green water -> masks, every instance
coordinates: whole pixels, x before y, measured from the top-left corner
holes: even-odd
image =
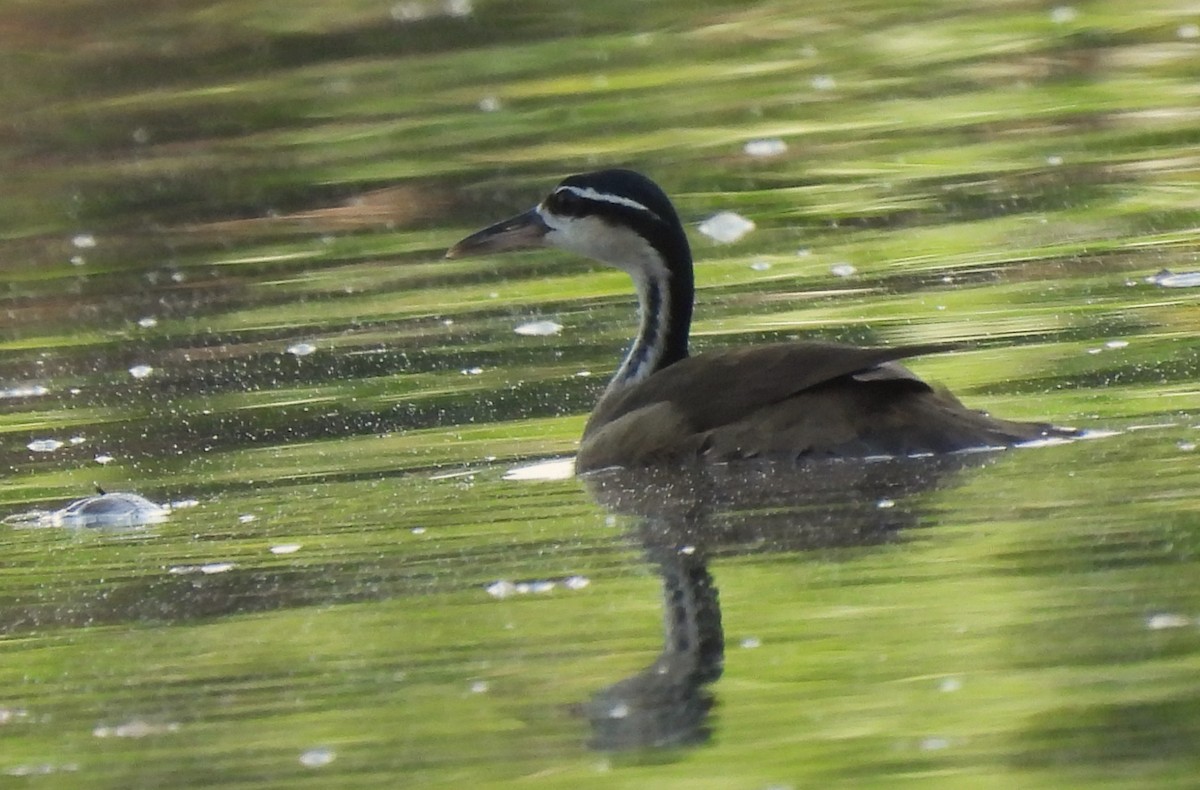
[[[454,2],[129,3],[0,3],[0,391],[0,787],[660,787],[671,788],[1196,786],[1200,763],[1200,528],[1198,290],[1149,278],[1200,269],[1200,16],[1185,2],[835,4]],[[864,343],[962,342],[966,350],[914,361],[913,369],[993,413],[1116,432],[1087,442],[995,453],[959,467],[878,479],[878,469],[667,483],[638,508],[646,480],[608,482],[506,480],[511,466],[572,453],[585,418],[632,329],[627,277],[556,253],[444,262],[443,250],[466,233],[531,205],[564,174],[614,164],[645,170],[675,198],[697,252],[697,349],[804,336]],[[67,528],[28,516],[89,495],[96,485],[177,504],[166,522],[132,528]],[[697,660],[663,647],[664,581],[704,629],[721,623],[723,673],[712,681],[713,636]],[[652,691],[670,696],[658,745],[635,749],[594,722],[629,723]],[[733,245],[705,240],[696,225],[721,209],[743,213],[757,228]],[[513,332],[534,319],[563,325],[550,337]],[[748,155],[745,144],[768,139],[787,147],[771,157]],[[658,660],[668,681],[628,681]]]

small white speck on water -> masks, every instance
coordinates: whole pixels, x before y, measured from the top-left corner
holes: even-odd
[[[299,761],[302,766],[309,768],[320,768],[328,765],[336,759],[336,752],[328,747],[322,746],[312,748],[305,751],[299,756]]]
[[[575,576],[570,576],[563,580],[563,586],[571,590],[580,590],[590,586],[590,579],[584,576],[577,575]]]
[[[895,507],[895,501],[887,498],[882,498],[876,504],[877,509],[887,509]]]
[[[287,347],[286,352],[297,357],[301,357],[309,355],[313,353],[317,350],[316,346],[307,342],[298,342]]]
[[[1127,347],[1129,344],[1129,342],[1125,340],[1113,340],[1105,342],[1105,347],[1112,349],[1118,349]]]
[[[462,370],[461,373],[464,375],[478,375],[483,372],[483,368],[478,366],[474,367],[468,368]]]
[[[1146,619],[1146,627],[1150,630],[1165,630],[1186,627],[1191,624],[1191,619],[1183,615],[1175,613],[1157,613],[1150,616]]]
[[[950,693],[959,691],[962,687],[962,683],[960,679],[956,677],[946,677],[941,680],[938,685],[938,690],[945,693]]]
[[[68,443],[73,446],[83,444],[87,441],[85,437],[80,435],[69,437]]]
[[[1190,452],[1195,450],[1197,446],[1195,442],[1185,441],[1181,441],[1176,444],[1179,450],[1186,452]]]
[[[718,242],[725,243],[731,243],[740,239],[757,227],[753,221],[732,211],[722,211],[703,221],[698,227],[700,233]]]
[[[762,259],[757,259],[750,264],[750,269],[757,271],[767,271],[771,269],[772,265],[769,261]]]
[[[502,108],[502,104],[499,98],[495,96],[486,96],[479,101],[478,106],[481,111],[489,113],[496,112]]]
[[[443,319],[441,323],[445,326],[448,327],[453,326],[455,320],[451,319]]]
[[[74,255],[69,258],[69,262],[74,266],[82,266],[86,264],[86,258],[81,255]]]
[[[106,465],[111,463],[116,460],[113,456],[106,454],[102,454],[95,456],[94,461],[101,465]]]
[[[940,737],[929,737],[922,740],[919,748],[923,751],[936,751],[946,749],[951,745],[948,739]]]
[[[479,694],[486,693],[489,689],[489,683],[486,681],[474,681],[470,686],[471,693]]]
[[[1051,21],[1057,24],[1065,24],[1074,21],[1078,16],[1078,11],[1074,8],[1070,6],[1057,6],[1051,10]]]
[[[158,319],[150,316],[141,318],[137,322],[138,326],[144,329],[155,328],[158,324]]]
[[[516,586],[511,581],[505,580],[499,580],[489,585],[485,588],[487,593],[493,598],[504,599],[514,595],[517,591]]]
[[[427,528],[423,527],[415,527],[411,529],[411,534],[417,535],[421,535],[426,534]]]
[[[1059,155],[1048,155],[1046,159],[1047,164],[1053,166],[1061,166],[1064,162],[1064,158]]]
[[[142,379],[146,378],[152,374],[154,370],[152,366],[144,364],[139,364],[128,369],[129,374],[136,379]]]
[[[522,323],[514,328],[514,332],[519,335],[526,336],[551,336],[560,333],[563,328],[561,324],[551,320],[539,320],[530,322]]]
[[[590,377],[592,374],[590,370],[582,370],[573,374],[577,377],[583,378]]]
[[[96,237],[90,233],[79,233],[72,237],[71,244],[78,249],[91,249],[96,247],[98,243]]]
[[[0,390],[0,398],[17,398],[34,397],[49,394],[50,390],[46,386],[38,384],[23,383],[14,385]],[[78,394],[78,391],[72,391],[72,394]]]
[[[609,718],[614,719],[623,719],[629,716],[630,710],[629,706],[625,703],[618,703],[610,708],[607,713]]]
[[[200,573],[207,575],[213,575],[227,572],[236,567],[235,563],[229,562],[217,562],[200,565],[198,569]]]
[[[1096,347],[1098,348],[1090,348],[1086,350],[1086,354],[1087,353],[1091,355],[1095,355],[1099,354],[1103,352],[1103,348]]]
[[[251,523],[257,520],[257,516],[250,514],[241,514],[238,518],[239,523]]]
[[[783,154],[788,150],[788,146],[782,139],[776,138],[767,138],[747,141],[744,145],[743,150],[745,154],[752,157],[763,158],[778,156]]]
[[[830,273],[837,277],[844,278],[852,276],[858,271],[853,265],[843,262],[834,264],[830,268]]]
[[[740,644],[743,649],[755,649],[761,647],[762,643],[760,639],[756,637],[746,637],[741,640]]]
[[[690,556],[695,554],[697,549],[694,545],[684,545],[678,549],[678,553],[684,555]]]
[[[33,452],[44,453],[53,452],[63,447],[65,443],[60,440],[48,438],[49,439],[39,439],[31,441],[27,444],[27,448]]]
[[[1178,27],[1176,33],[1177,37],[1181,39],[1195,39],[1200,38],[1200,25],[1194,24],[1185,24]]]
[[[302,548],[302,544],[297,543],[273,544],[269,549],[270,553],[277,555],[284,555],[296,553]]]

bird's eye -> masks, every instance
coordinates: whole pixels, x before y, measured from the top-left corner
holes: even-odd
[[[567,215],[578,215],[582,209],[582,200],[576,193],[568,189],[561,189],[552,193],[545,201],[547,207],[556,213]]]

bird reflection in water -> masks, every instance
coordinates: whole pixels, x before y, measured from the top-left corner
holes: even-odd
[[[581,476],[590,494],[605,508],[634,520],[633,534],[662,578],[664,605],[664,648],[646,669],[599,690],[577,709],[592,725],[591,748],[610,751],[679,746],[704,742],[710,735],[709,715],[715,700],[708,686],[723,674],[725,639],[718,591],[709,562],[722,556],[880,545],[896,540],[902,531],[930,523],[928,504],[919,494],[947,485],[959,470],[992,462],[999,452],[972,452],[920,457],[833,460],[817,464],[754,464],[710,465],[675,468],[606,469]]]

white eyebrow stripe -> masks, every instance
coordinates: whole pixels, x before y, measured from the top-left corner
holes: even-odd
[[[631,199],[610,193],[600,192],[591,187],[583,188],[569,186],[561,186],[555,190],[556,193],[568,191],[582,198],[624,206],[645,212],[654,216],[658,216],[644,205]]]

